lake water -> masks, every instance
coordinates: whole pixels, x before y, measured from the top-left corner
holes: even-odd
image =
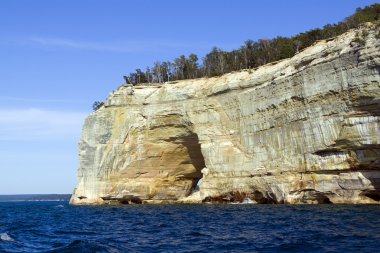
[[[67,202],[9,202],[0,204],[0,252],[380,252],[380,206],[374,205],[263,205],[129,205],[118,207],[109,206],[101,207],[85,207],[69,206]]]

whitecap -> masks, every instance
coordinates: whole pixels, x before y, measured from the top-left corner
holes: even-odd
[[[257,203],[256,201],[251,199],[247,197],[248,198],[246,198],[241,202],[231,202],[230,204],[240,205],[243,204],[257,204]]]
[[[63,208],[65,206],[61,205],[58,205],[54,207],[60,208]]]
[[[251,199],[247,197],[248,198],[245,198],[242,202],[242,204],[257,204],[257,202],[256,201]]]
[[[10,237],[7,233],[0,233],[0,239],[3,241],[7,241],[11,242],[15,240],[14,239]]]

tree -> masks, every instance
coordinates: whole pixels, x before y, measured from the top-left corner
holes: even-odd
[[[104,105],[104,102],[96,101],[95,101],[92,106],[93,111],[96,111]]]
[[[172,63],[168,61],[167,62],[163,62],[161,65],[161,75],[164,83],[165,82],[170,81],[172,77]]]
[[[203,60],[203,62],[205,70],[207,76],[217,76],[226,73],[225,70],[226,57],[225,54],[227,54],[220,49],[216,47],[213,47],[212,51],[208,54],[207,54]]]
[[[174,65],[175,73],[176,80],[181,80],[186,79],[187,71],[186,61],[186,57],[183,55],[179,56],[181,57],[175,59],[174,61]]]
[[[136,73],[137,83],[146,83],[147,81],[145,73],[141,71],[143,70],[140,69],[136,69]]]
[[[198,77],[198,72],[199,68],[198,63],[198,57],[197,55],[192,53],[192,54],[189,55],[189,59],[187,61],[188,68],[187,66],[188,72],[188,78],[194,78]]]
[[[161,68],[161,63],[158,61],[154,63],[153,72],[153,82],[162,83],[163,81],[162,73]]]
[[[292,37],[277,37],[272,39],[246,40],[241,47],[233,51],[227,52],[215,47],[202,58],[202,65],[198,65],[198,56],[195,54],[190,54],[187,59],[184,54],[172,61],[160,62],[161,61],[154,62],[153,67],[147,67],[145,73],[139,69],[127,76],[126,81],[133,84],[151,82],[163,83],[168,81],[195,78],[205,76],[218,76],[233,71],[240,70],[246,68],[255,68],[268,63],[291,57],[300,51],[316,42],[316,41],[333,37],[342,34],[350,29],[359,27],[366,22],[372,22],[380,28],[380,4],[374,4],[363,8],[358,8],[355,13],[337,24],[330,24],[326,25],[321,29],[313,29],[296,35]],[[380,37],[380,30],[377,35]]]
[[[153,78],[152,77],[151,69],[148,67],[147,66],[145,74],[147,82],[150,83],[151,83]]]

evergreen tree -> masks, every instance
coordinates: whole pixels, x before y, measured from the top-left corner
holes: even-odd
[[[291,57],[300,51],[319,40],[326,39],[337,36],[353,28],[357,28],[362,24],[366,22],[372,22],[376,24],[380,27],[380,4],[373,4],[362,9],[358,8],[355,13],[337,24],[330,24],[326,25],[321,29],[317,28],[294,36],[289,38],[285,37],[278,37],[271,39],[261,39],[257,41],[247,40],[239,49],[227,52],[215,47],[207,54],[203,58],[203,65],[198,65],[198,56],[191,53],[187,59],[183,54],[177,58],[172,62],[168,61],[164,62],[155,62],[152,68],[147,67],[145,73],[139,69],[125,77],[127,81],[133,84],[146,83],[161,83],[174,80],[178,80],[194,78],[205,76],[216,76],[233,71],[244,69],[255,68],[268,63]]]

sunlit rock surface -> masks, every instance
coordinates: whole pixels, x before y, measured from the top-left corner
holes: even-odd
[[[72,204],[132,203],[151,202],[236,202],[250,199],[255,203],[379,203],[380,195],[380,42],[374,35],[378,32],[369,28],[369,34],[365,39],[365,46],[354,42],[357,31],[352,31],[334,39],[319,42],[291,58],[255,69],[226,74],[220,77],[180,81],[154,86],[121,87],[110,95],[104,106],[89,116],[85,122],[79,148],[78,185],[71,199]]]

